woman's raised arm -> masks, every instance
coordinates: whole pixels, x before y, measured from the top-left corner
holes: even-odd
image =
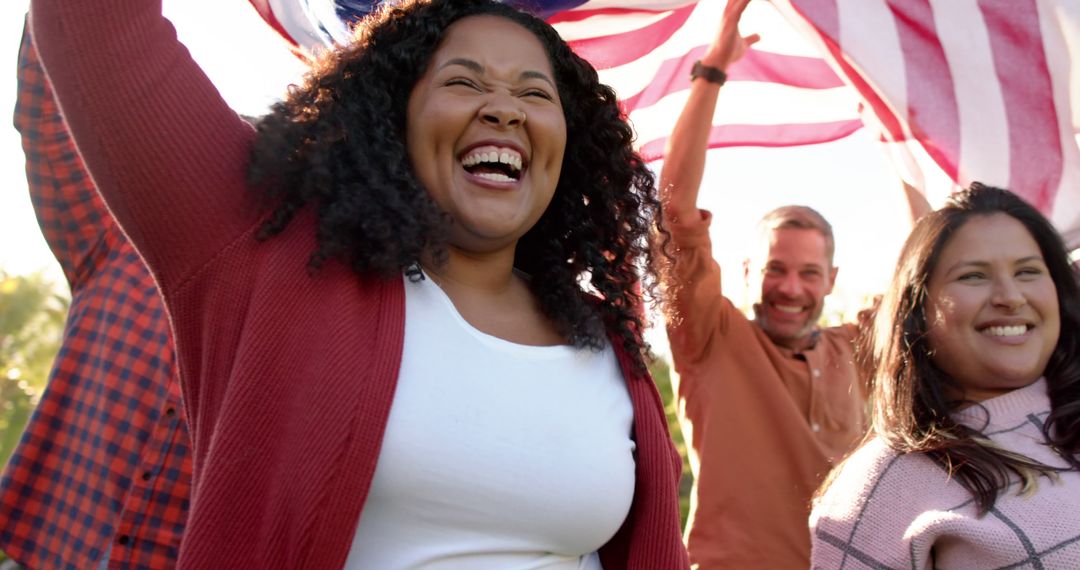
[[[164,293],[175,287],[214,255],[257,223],[259,214],[251,192],[245,191],[245,174],[254,130],[232,111],[177,38],[173,25],[161,15],[161,0],[31,0],[31,24],[35,42],[77,146],[107,205],[155,274]]]

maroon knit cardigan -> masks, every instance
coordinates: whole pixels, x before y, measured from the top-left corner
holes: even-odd
[[[405,292],[401,280],[361,279],[340,264],[330,264],[313,277],[304,266],[315,245],[313,216],[301,214],[283,234],[263,243],[253,239],[261,212],[244,183],[253,131],[229,108],[177,39],[170,23],[161,16],[160,0],[32,0],[31,21],[38,48],[78,147],[110,209],[154,273],[172,318],[194,451],[195,481],[179,566],[187,568],[337,568],[345,562],[372,478],[394,392],[402,352]],[[632,358],[614,343],[633,403],[637,477],[633,503],[624,525],[600,552],[605,568],[677,569],[689,567],[680,534],[677,492],[680,462],[669,437],[661,402],[650,377],[633,372]]]

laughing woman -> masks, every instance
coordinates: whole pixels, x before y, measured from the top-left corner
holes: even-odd
[[[835,470],[820,492],[811,516],[814,568],[958,568],[1080,568],[1080,342],[1080,291],[1060,236],[1036,210],[1008,191],[975,184],[945,207],[922,218],[904,245],[893,282],[878,313],[869,363],[874,380],[872,430],[867,442]]]
[[[172,318],[195,454],[195,483],[179,566],[193,568],[686,568],[680,537],[676,487],[680,469],[657,393],[644,369],[635,267],[651,268],[648,233],[658,209],[652,177],[633,150],[614,95],[542,20],[488,0],[407,1],[377,13],[357,27],[354,42],[327,54],[254,131],[231,111],[191,59],[152,0],[32,0],[34,38],[81,152],[108,204],[154,273]]]

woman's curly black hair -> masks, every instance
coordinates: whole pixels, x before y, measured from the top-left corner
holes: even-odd
[[[538,222],[518,241],[514,267],[531,276],[531,286],[542,309],[574,347],[603,347],[606,329],[611,331],[633,355],[647,349],[643,339],[643,291],[653,291],[656,273],[648,237],[654,222],[664,237],[653,175],[631,146],[633,135],[620,110],[614,90],[600,83],[596,71],[569,48],[552,27],[537,17],[491,0],[407,0],[385,5],[356,26],[352,42],[319,56],[301,86],[292,86],[286,98],[259,122],[249,173],[250,182],[273,201],[274,208],[258,234],[264,240],[282,231],[301,208],[311,205],[317,213],[317,246],[308,263],[313,271],[326,261],[339,260],[361,274],[420,276],[419,263],[423,253],[444,261],[450,221],[418,183],[406,151],[406,110],[409,97],[451,24],[470,15],[495,15],[517,23],[537,36],[551,60],[567,126],[566,148],[560,178],[551,203]],[[596,298],[582,294],[585,280]],[[638,280],[643,272],[648,286],[642,289]]]

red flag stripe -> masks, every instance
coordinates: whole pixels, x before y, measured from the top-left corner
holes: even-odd
[[[570,10],[559,12],[545,19],[548,23],[553,25],[574,22],[579,22],[593,17],[602,16],[624,17],[650,13],[655,14],[694,5],[697,2],[689,2],[682,6],[676,6],[658,10],[651,10],[640,8],[614,8]]]
[[[776,83],[797,87],[816,89],[824,89],[840,87],[844,85],[843,81],[833,70],[826,61],[819,58],[783,54],[750,49],[746,55],[729,70],[729,79],[739,81],[754,81]],[[702,54],[706,46],[702,46]]]
[[[825,89],[841,87],[845,84],[822,59],[750,50],[745,57],[732,67],[728,74],[728,81],[756,81],[812,89]],[[620,94],[625,112],[654,104],[668,94],[690,88],[690,71],[693,63],[703,56],[708,46],[696,46],[683,57],[664,60],[645,89],[635,94],[627,96]]]
[[[1042,211],[1049,212],[1060,184],[1064,165],[1059,128],[1059,120],[1053,98],[1053,88],[1042,42],[1038,10],[1035,0],[980,0],[978,4],[984,18],[990,39],[992,53],[1005,104],[1010,143],[1010,175],[1009,186]]]
[[[266,23],[280,35],[284,39],[293,46],[297,45],[296,41],[283,26],[276,17],[270,5],[268,0],[250,0],[251,4]]]
[[[908,124],[914,136],[939,166],[953,179],[957,179],[960,150],[960,129],[955,87],[948,61],[936,31],[933,10],[928,0],[890,0],[886,3],[892,12],[899,30],[900,47],[904,55],[907,92],[908,116],[919,119]]]
[[[598,70],[626,65],[649,53],[668,40],[686,21],[696,6],[691,4],[671,11],[660,20],[642,28],[617,34],[594,37],[567,42],[571,48],[580,56],[587,60]]]

